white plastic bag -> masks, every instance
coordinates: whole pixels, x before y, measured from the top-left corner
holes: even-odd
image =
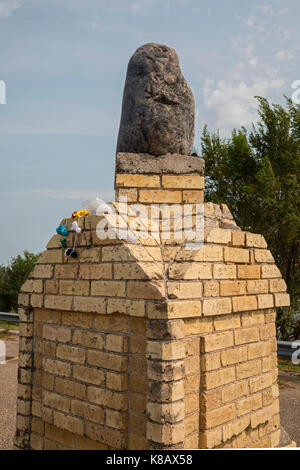
[[[82,201],[82,208],[89,211],[90,215],[102,215],[106,213],[113,213],[112,209],[109,204],[104,201],[100,198],[97,197],[94,199]]]

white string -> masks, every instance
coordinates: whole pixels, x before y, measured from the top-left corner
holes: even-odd
[[[75,235],[73,247],[73,251],[75,251],[77,239],[77,233],[75,230]]]

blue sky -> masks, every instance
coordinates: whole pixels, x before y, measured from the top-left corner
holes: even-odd
[[[196,106],[196,129],[195,146],[199,149],[202,127],[207,123],[211,132],[219,129],[221,136],[229,136],[233,127],[248,126],[257,119],[255,95],[263,95],[275,102],[282,102],[282,94],[292,95],[291,83],[300,78],[299,61],[299,29],[300,3],[296,0],[275,1],[208,0],[18,0],[0,0],[0,80],[5,81],[7,89],[6,105],[0,104],[0,197],[2,209],[2,218],[0,234],[0,263],[7,263],[10,258],[28,249],[34,252],[42,251],[61,219],[80,208],[83,200],[98,196],[108,200],[113,197],[114,158],[120,116],[122,95],[128,60],[137,47],[148,42],[163,43],[175,48],[178,53],[183,73],[194,91]]]

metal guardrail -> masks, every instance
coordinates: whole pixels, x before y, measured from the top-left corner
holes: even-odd
[[[293,353],[297,350],[296,349],[300,348],[300,340],[291,342],[287,341],[277,341],[277,353],[279,356],[283,356],[292,357]]]
[[[2,312],[0,312],[0,322],[1,320],[3,321],[10,322],[19,323],[19,316],[18,314],[14,314]]]

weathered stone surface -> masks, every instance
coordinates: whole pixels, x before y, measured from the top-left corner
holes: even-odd
[[[137,49],[129,61],[123,97],[122,112],[117,147],[117,152],[148,153],[155,155],[163,155],[168,153],[188,155],[192,153],[194,134],[194,99],[192,91],[181,73],[177,54],[174,49],[164,45],[149,43]]]
[[[195,173],[202,175],[204,174],[204,161],[201,157],[175,154],[168,154],[159,156],[155,156],[148,154],[130,153],[126,153],[119,152],[116,157],[116,173],[119,174],[175,174],[179,175]]]

